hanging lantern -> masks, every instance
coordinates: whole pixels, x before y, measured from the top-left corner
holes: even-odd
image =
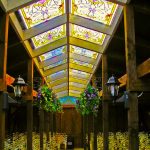
[[[112,75],[108,80],[106,84],[108,88],[108,90],[110,93],[112,97],[114,97],[118,96],[119,88],[119,83],[117,79],[117,78]]]
[[[13,82],[14,90],[15,97],[20,98],[22,97],[22,91],[23,91],[25,86],[27,86],[27,85],[24,80],[24,79],[20,77],[20,74],[19,77],[15,79],[14,84]]]

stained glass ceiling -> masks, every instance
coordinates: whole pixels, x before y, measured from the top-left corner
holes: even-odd
[[[109,42],[112,33],[118,20],[121,15],[122,10],[122,6],[113,3],[105,0],[39,0],[39,1],[23,8],[14,13],[10,15],[13,22],[16,28],[26,47],[31,56],[34,60],[41,74],[45,79],[46,83],[55,91],[58,97],[63,97],[68,96],[79,97],[80,93],[85,89],[96,69],[100,60],[101,56]],[[20,24],[19,28],[13,18],[15,15],[18,20],[18,24]],[[25,36],[29,37],[24,39]],[[30,35],[25,35],[27,33]],[[20,32],[21,27],[22,31]],[[24,36],[21,36],[22,33]]]

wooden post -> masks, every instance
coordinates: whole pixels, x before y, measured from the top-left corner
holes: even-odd
[[[135,44],[135,40],[134,21],[134,13],[133,6],[129,5],[125,5],[127,6],[124,6],[124,17],[125,35],[125,43],[126,61],[127,79],[127,90],[129,94],[128,96],[129,100],[128,120],[128,124],[129,140],[129,150],[137,150],[139,149],[138,128],[138,104],[137,93],[131,90],[136,88],[132,88],[136,85],[134,83],[138,82],[137,81],[136,62],[136,57]]]
[[[3,109],[3,92],[7,90],[6,81],[6,76],[7,60],[7,54],[8,40],[8,36],[9,20],[9,15],[7,14],[3,14],[3,16],[1,11],[0,14],[1,12],[0,17],[0,150],[3,150],[4,148],[5,131],[5,113]]]
[[[34,68],[33,63],[33,58],[32,58],[28,60],[28,67],[27,82],[28,80],[27,95],[26,93],[27,97],[26,99],[27,101],[27,150],[31,150],[32,148],[32,139],[33,123],[33,104],[32,106],[33,98],[33,92],[32,94],[33,88],[33,72]]]
[[[45,112],[45,122],[46,132],[46,136],[48,142],[49,140],[49,113],[47,112]]]
[[[40,114],[39,119],[40,117],[39,122],[40,120],[39,125],[40,139],[40,150],[43,150],[43,139],[44,125],[44,111],[41,107],[39,111],[41,112],[39,112]],[[44,85],[44,79],[43,77],[41,85]]]
[[[109,105],[108,101],[109,102],[110,97],[109,97],[106,84],[108,79],[108,70],[107,72],[108,66],[107,58],[106,54],[103,54],[102,57],[102,86],[103,92],[102,103],[103,117],[102,115],[103,119],[103,148],[104,150],[108,150],[109,148],[109,143],[108,139],[109,135],[109,116],[108,116],[109,114],[108,109]]]
[[[43,150],[43,138],[44,124],[44,110],[42,109],[40,109],[40,150]]]

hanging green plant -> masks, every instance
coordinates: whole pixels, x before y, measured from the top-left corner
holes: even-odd
[[[40,88],[39,88],[37,96],[37,98],[34,102],[37,107],[41,108],[47,112],[62,112],[62,106],[59,99],[58,100],[56,96],[53,92],[52,89],[51,89],[46,85],[44,85]]]
[[[77,111],[81,113],[82,115],[86,115],[93,114],[96,116],[98,111],[99,103],[100,105],[101,100],[98,94],[98,90],[93,87],[90,85],[88,85],[86,90],[82,93],[81,94],[77,101],[76,102],[76,107]]]

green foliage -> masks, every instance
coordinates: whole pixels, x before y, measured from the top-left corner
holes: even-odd
[[[82,93],[81,94],[79,98],[76,102],[76,107],[77,111],[81,113],[83,115],[88,115],[92,113],[96,116],[98,111],[98,109],[100,102],[100,98],[98,94],[98,90],[93,87],[90,85],[88,85],[87,89]]]
[[[52,89],[48,88],[48,86],[47,85],[43,85],[38,91],[37,99],[34,102],[37,107],[41,108],[47,112],[62,112],[62,106],[60,101],[53,92]]]

